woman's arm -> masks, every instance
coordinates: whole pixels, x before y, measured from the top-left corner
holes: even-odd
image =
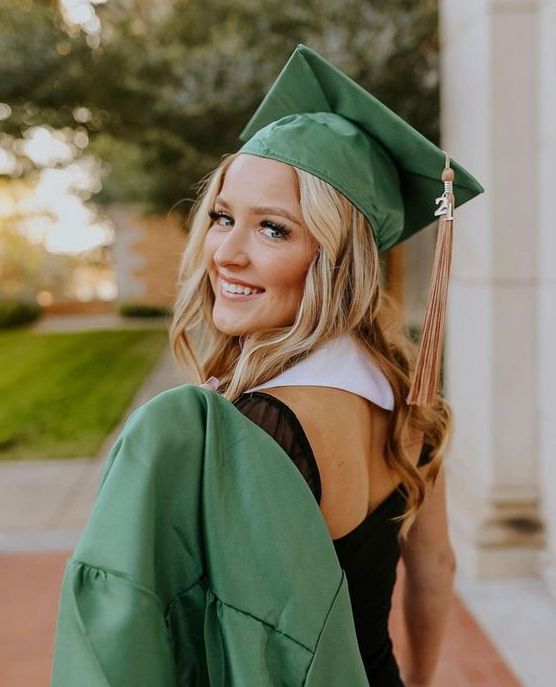
[[[402,556],[405,568],[405,580],[403,592],[403,605],[408,644],[407,665],[401,666],[406,687],[428,687],[431,683],[439,654],[451,601],[456,562],[454,553],[449,540],[446,509],[445,469],[441,467],[434,488],[427,482],[427,493],[406,541],[402,545]]]

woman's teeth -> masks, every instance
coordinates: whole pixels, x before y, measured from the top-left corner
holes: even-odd
[[[229,283],[223,280],[222,281],[223,289],[230,293],[234,293],[247,295],[259,293],[262,293],[262,290],[250,287],[232,283]]]

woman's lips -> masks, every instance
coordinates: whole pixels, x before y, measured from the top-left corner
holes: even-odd
[[[264,288],[254,284],[250,283],[238,278],[228,277],[223,274],[218,272],[216,275],[219,279],[229,284],[238,285],[244,287],[248,287],[255,290],[260,291],[264,291]]]

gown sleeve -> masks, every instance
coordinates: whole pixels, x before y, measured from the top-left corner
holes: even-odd
[[[138,420],[145,412],[138,408],[129,418],[105,460],[93,510],[72,556],[67,560],[59,601],[50,687],[114,687],[155,685],[159,687],[176,686],[174,659],[169,631],[164,612],[165,604],[148,580],[150,567],[148,560],[150,525],[155,520],[150,509],[152,486],[155,481],[150,459],[156,454],[152,423],[148,423],[146,432]]]
[[[243,394],[233,402],[236,408],[252,421],[266,431],[281,447],[291,459],[301,473],[311,490],[317,502],[320,503],[321,495],[321,482],[317,464],[311,446],[298,418],[288,406],[276,397],[262,392],[254,391]]]

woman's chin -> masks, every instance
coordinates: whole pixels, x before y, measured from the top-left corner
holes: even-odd
[[[216,329],[222,333],[226,335],[231,337],[236,336],[244,336],[250,333],[250,331],[243,329],[235,327],[227,327],[215,324]]]
[[[240,322],[236,319],[221,318],[213,314],[213,324],[217,330],[229,336],[242,336],[257,331],[257,327],[255,323],[251,322]]]
[[[277,313],[273,313],[273,317],[269,317],[267,312],[263,313],[259,312],[250,316],[246,313],[237,312],[239,309],[227,307],[221,304],[217,303],[213,306],[212,315],[212,321],[215,328],[219,331],[229,336],[243,336],[259,332],[263,330],[291,326],[295,319],[295,313],[287,313],[288,316],[279,317]]]

